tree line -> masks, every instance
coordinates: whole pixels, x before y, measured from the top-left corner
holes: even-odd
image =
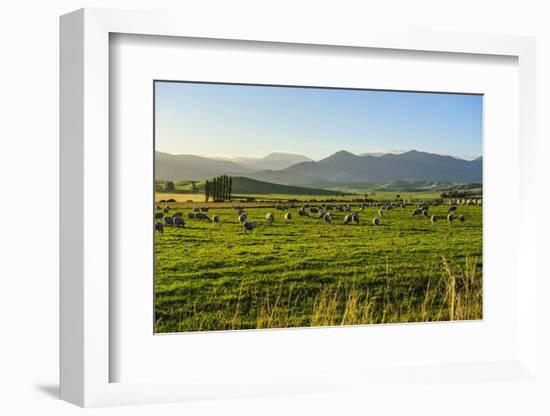
[[[205,185],[205,200],[207,203],[211,197],[214,202],[219,202],[226,201],[231,199],[232,187],[232,177],[227,175],[221,175],[214,178],[210,180],[206,180]]]

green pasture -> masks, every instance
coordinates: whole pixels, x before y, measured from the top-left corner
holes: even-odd
[[[411,217],[413,206],[385,211],[378,226],[372,226],[372,218],[378,215],[378,208],[356,209],[360,216],[360,224],[344,225],[343,218],[346,213],[333,211],[333,222],[328,224],[321,221],[313,214],[308,218],[297,216],[297,209],[290,209],[293,219],[287,223],[283,218],[284,212],[271,207],[245,206],[250,219],[258,225],[252,232],[246,233],[238,221],[236,212],[227,204],[210,204],[208,215],[218,214],[220,223],[187,219],[190,204],[169,204],[173,212],[183,212],[185,221],[185,228],[166,227],[163,234],[156,234],[155,296],[156,332],[172,332],[408,322],[472,319],[482,319],[482,208],[478,206],[459,206],[458,212],[464,214],[465,222],[454,221],[451,225],[446,220],[447,206],[430,207],[430,214],[440,218],[434,225],[425,217]],[[269,211],[275,214],[275,223],[267,224],[264,217]],[[395,199],[396,192],[384,194],[376,192],[378,198]],[[406,198],[415,193],[400,193],[401,198]],[[279,195],[280,199],[297,196]],[[303,199],[313,199],[310,194]]]

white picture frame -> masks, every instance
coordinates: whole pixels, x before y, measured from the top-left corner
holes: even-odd
[[[536,192],[532,189],[535,164],[535,43],[533,38],[502,35],[381,31],[373,28],[350,33],[337,33],[326,30],[302,31],[279,27],[275,22],[228,22],[221,19],[206,27],[191,16],[98,9],[83,9],[61,17],[61,341],[61,398],[82,407],[192,400],[202,398],[225,398],[273,394],[337,391],[391,383],[406,383],[415,378],[428,385],[436,380],[459,380],[475,384],[487,379],[537,383],[536,339],[536,299],[535,239],[536,219],[533,214],[519,215],[517,248],[518,268],[522,273],[517,295],[518,346],[508,359],[465,363],[419,364],[413,368],[373,368],[363,369],[335,368],[321,377],[315,372],[300,374],[285,373],[236,382],[222,373],[218,379],[196,376],[176,381],[112,382],[111,366],[119,358],[110,347],[110,309],[115,308],[109,295],[112,260],[110,256],[110,174],[114,169],[110,158],[109,101],[110,88],[109,67],[109,36],[116,33],[143,35],[232,40],[395,50],[428,51],[437,53],[499,55],[517,57],[519,69],[519,211],[526,214]],[[343,332],[333,332],[330,336],[341,337]]]

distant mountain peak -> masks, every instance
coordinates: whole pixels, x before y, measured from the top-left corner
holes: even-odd
[[[348,151],[344,150],[341,150],[336,152],[324,159],[322,160],[339,160],[353,158],[358,157],[358,156]]]
[[[286,160],[299,162],[304,161],[309,161],[313,160],[301,154],[286,152],[282,152],[278,151],[276,152],[272,152],[260,159],[265,161],[272,160],[270,161],[281,160]]]

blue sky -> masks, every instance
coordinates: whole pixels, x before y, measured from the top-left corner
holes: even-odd
[[[191,154],[207,156],[242,156],[261,157],[274,151],[280,151],[303,154],[316,160],[326,157],[341,149],[358,154],[367,152],[416,150],[472,158],[482,154],[482,96],[475,95],[422,93],[358,90],[306,88],[163,82],[155,82],[156,115],[156,150],[176,154]]]

